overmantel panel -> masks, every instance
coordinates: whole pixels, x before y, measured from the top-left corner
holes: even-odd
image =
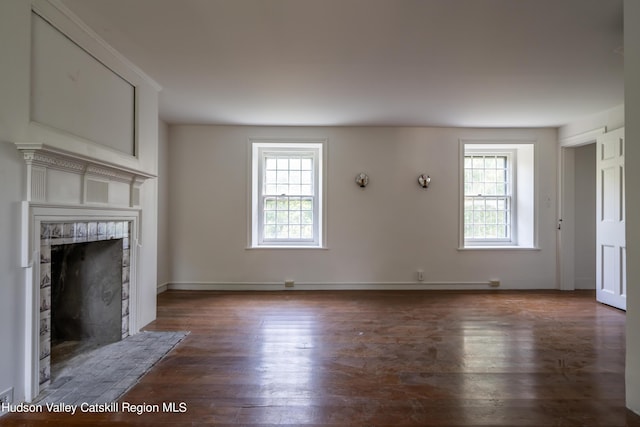
[[[116,164],[128,169],[143,170],[151,174],[156,173],[157,94],[161,87],[138,68],[109,45],[58,0],[30,0],[31,16],[29,20],[31,45],[31,59],[29,67],[29,81],[30,89],[27,127],[20,137],[21,141],[41,142],[64,151],[111,164]],[[43,33],[55,36],[43,38]]]

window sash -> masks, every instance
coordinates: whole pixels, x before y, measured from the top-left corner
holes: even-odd
[[[465,196],[464,201],[465,206],[464,215],[464,232],[466,241],[497,242],[510,242],[512,239],[511,235],[512,199],[510,196],[486,196],[479,195],[475,196]]]
[[[511,153],[499,152],[483,152],[466,150],[463,162],[463,191],[464,195],[463,204],[463,235],[466,243],[491,243],[504,244],[513,242],[513,159]]]

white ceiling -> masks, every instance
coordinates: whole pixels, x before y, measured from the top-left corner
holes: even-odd
[[[521,127],[558,126],[623,104],[623,56],[613,51],[622,46],[622,0],[61,0],[104,39],[163,86],[160,98],[160,115],[167,123],[180,124],[307,125],[369,125]]]

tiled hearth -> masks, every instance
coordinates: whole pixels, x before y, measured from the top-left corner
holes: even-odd
[[[40,227],[40,316],[39,339],[39,382],[41,389],[49,384],[51,376],[51,247],[57,245],[92,242],[115,239],[121,239],[123,252],[122,265],[122,338],[129,336],[130,278],[131,258],[130,253],[131,223],[127,221],[83,221],[79,222],[41,222]]]

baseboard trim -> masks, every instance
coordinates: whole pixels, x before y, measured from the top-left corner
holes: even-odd
[[[166,282],[168,283],[161,284],[163,285],[158,285],[157,290],[157,294],[160,294],[168,290],[170,285],[170,283]]]
[[[166,286],[167,290],[198,290],[221,291],[272,291],[319,290],[431,290],[435,289],[448,290],[489,289],[495,289],[495,287],[491,287],[489,281],[485,282],[379,282],[369,283],[355,282],[333,283],[300,283],[296,282],[293,287],[285,287],[284,283],[265,282],[267,283],[247,282],[224,283],[216,282],[182,282],[168,283]]]

